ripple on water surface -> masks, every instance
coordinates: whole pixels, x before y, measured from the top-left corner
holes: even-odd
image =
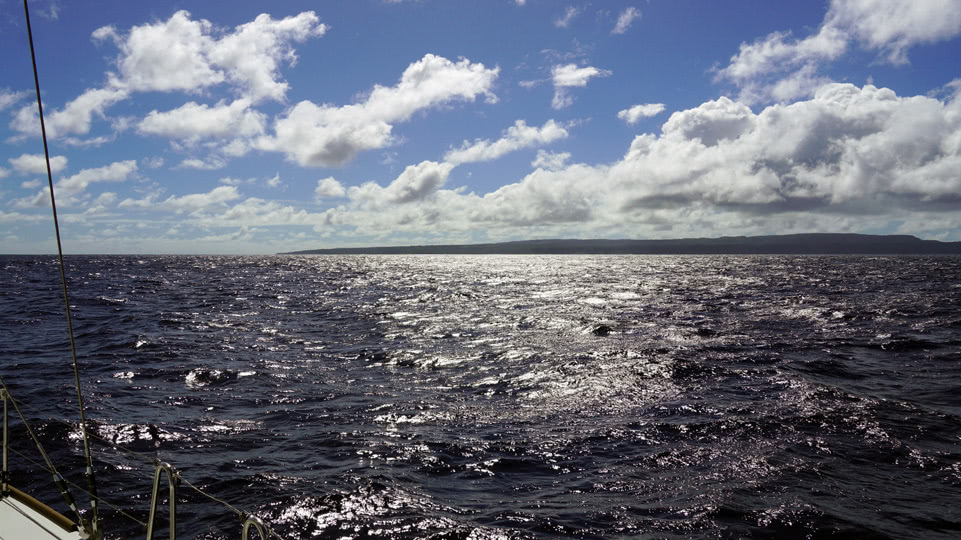
[[[700,538],[779,537],[952,538],[961,527],[955,508],[961,507],[961,338],[961,259],[950,257],[448,257],[68,257],[80,349],[104,496],[142,520],[150,473],[140,458],[175,462],[190,481],[266,518],[287,538],[495,538],[593,537]],[[2,376],[39,422],[37,430],[71,472],[81,465],[68,363],[63,362],[62,318],[55,299],[56,267],[37,258],[7,256],[1,278],[0,351],[9,360]],[[181,537],[236,538],[237,524],[206,499],[184,494]],[[41,476],[15,472],[18,483],[43,491]],[[116,538],[140,533],[108,509],[117,520]],[[113,444],[127,446],[140,456],[111,450]]]

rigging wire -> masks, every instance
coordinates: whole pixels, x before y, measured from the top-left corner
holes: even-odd
[[[145,529],[147,528],[147,523],[127,512],[120,507],[103,498],[99,498],[101,503],[127,518],[137,523]],[[44,464],[32,459],[26,454],[14,448],[10,448],[11,451],[25,461],[36,467],[43,469],[47,467]],[[84,489],[74,482],[65,478],[64,481],[71,486],[81,489]],[[55,472],[48,469],[48,472]]]
[[[243,521],[253,515],[228,502],[209,493],[202,488],[197,486],[186,479],[182,479],[183,483],[198,494],[225,507]],[[146,530],[148,523],[136,517],[117,505],[104,498],[100,497],[98,501],[119,514],[136,523]],[[32,459],[26,454],[14,448],[8,449],[25,461],[38,468],[44,469],[54,474],[58,474],[51,464],[45,464]],[[128,449],[121,446],[110,443],[104,439],[100,439],[106,444],[117,450],[134,454],[139,457],[144,455]],[[66,478],[61,478],[65,484],[82,489],[78,484]],[[280,536],[267,526],[266,531],[271,537],[283,540]],[[144,478],[150,478],[147,474]]]
[[[90,527],[91,538],[95,540],[102,538],[102,532],[99,513],[96,481],[88,436],[87,421],[79,374],[79,368],[72,322],[62,245],[59,226],[44,118],[36,57],[29,14],[28,1],[24,0],[23,3],[32,63],[48,181],[49,193],[54,224],[64,305],[73,366],[74,380],[80,415],[80,428],[86,463],[86,472],[88,491],[92,512]],[[244,520],[250,515],[185,480],[187,485],[200,494],[225,506]],[[55,478],[59,478],[58,487],[66,481],[56,471],[17,407],[17,401],[13,400],[15,408],[38,446],[47,464],[47,468],[55,474]],[[88,529],[77,511],[79,524],[83,530]],[[273,531],[268,528],[268,535],[279,538]],[[126,450],[119,446],[107,443],[116,448]],[[141,457],[146,457],[141,454],[127,450]],[[67,493],[68,504],[72,500]],[[140,521],[120,511],[140,523]],[[70,506],[76,511],[75,505]],[[61,491],[65,492],[64,485]]]
[[[121,454],[126,454],[130,457],[140,460],[147,464],[153,465],[157,461],[156,457],[127,448],[93,432],[88,433],[92,440],[98,441],[106,447],[114,450]],[[210,493],[191,482],[186,478],[182,478],[183,484],[202,496],[225,507],[243,521],[254,515]],[[26,428],[30,429],[22,410],[31,410],[30,406],[16,398],[7,390],[7,399],[14,403],[15,409]],[[98,500],[112,509],[134,521],[146,528],[147,524],[124,511],[101,496]],[[28,458],[23,453],[11,448],[12,451],[34,465],[54,473],[53,465],[49,462],[49,467]],[[48,421],[73,429],[76,425],[57,418],[52,418]],[[271,527],[265,525],[265,532],[272,538],[283,540]],[[67,479],[63,480],[68,484],[80,488],[77,484]],[[148,474],[140,477],[149,479],[153,476]]]
[[[39,439],[26,420],[18,404],[17,400],[13,399],[5,382],[0,376],[0,387],[2,387],[5,401],[8,399],[13,405],[14,409],[21,420],[28,434],[35,444],[46,465],[46,469],[52,474],[55,485],[68,506],[76,516],[78,524],[85,530],[84,521],[72,495],[66,485],[66,481],[62,475],[58,472],[43,447]],[[8,449],[5,445],[4,450]]]
[[[55,201],[53,181],[41,97],[38,71],[27,0],[23,2],[31,56],[37,100],[48,180],[49,192],[58,251],[59,265],[68,332],[73,363],[74,379],[79,408],[81,431],[87,470],[88,493],[92,510],[91,531],[92,538],[97,539],[101,538],[100,521],[97,503],[97,492],[93,464],[87,436],[85,409],[81,388],[77,355],[71,316],[64,260]]]

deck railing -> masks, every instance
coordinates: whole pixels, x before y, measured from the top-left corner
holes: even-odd
[[[160,496],[161,477],[166,476],[168,485],[169,499],[169,540],[176,540],[177,528],[177,490],[182,484],[209,499],[221,505],[240,518],[242,540],[247,540],[253,528],[262,540],[283,539],[260,519],[207,492],[184,479],[181,472],[172,465],[122,447],[104,439],[95,437],[105,444],[113,448],[139,458],[148,460],[154,468],[152,492],[148,521],[144,522],[138,519],[100,497],[96,497],[96,502],[103,503],[145,528],[147,540],[153,540],[154,527]],[[58,489],[68,505],[77,516],[76,525],[83,534],[91,536],[91,528],[84,520],[67,488],[67,484],[76,485],[64,479],[56,470],[30,426],[20,408],[20,404],[10,393],[4,381],[0,377],[0,398],[3,402],[2,469],[0,473],[0,497],[10,495],[14,489],[10,484],[10,472],[8,462],[8,451],[11,447],[10,432],[8,418],[10,417],[8,405],[12,405],[15,412],[26,431],[35,443],[44,463],[29,460],[34,464],[45,469],[52,474]],[[51,509],[49,510],[66,521],[71,520]]]

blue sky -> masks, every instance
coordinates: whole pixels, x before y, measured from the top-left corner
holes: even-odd
[[[961,0],[834,0],[829,2],[667,1],[558,2],[554,0],[283,2],[148,2],[36,0],[31,10],[65,251],[69,253],[264,253],[324,247],[484,242],[536,238],[668,238],[820,232],[903,233],[931,239],[961,240]],[[0,253],[49,253],[55,250],[22,4],[0,0]]]

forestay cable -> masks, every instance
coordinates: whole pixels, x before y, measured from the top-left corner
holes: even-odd
[[[35,433],[26,419],[21,410],[18,402],[12,395],[2,377],[0,377],[0,387],[3,391],[5,404],[8,401],[12,404],[26,431],[36,446],[39,453],[45,462],[46,468],[53,476],[54,482],[61,495],[68,506],[74,514],[81,529],[86,531],[86,525],[72,495],[67,487],[67,481],[56,469]],[[15,449],[9,449],[11,450],[19,454]],[[5,445],[4,450],[9,450]]]
[[[24,9],[32,62],[35,84],[48,181],[50,199],[53,216],[58,253],[60,273],[73,366],[75,384],[80,414],[80,426],[87,468],[88,491],[93,514],[91,522],[91,535],[93,539],[101,538],[100,520],[97,503],[96,486],[92,458],[90,452],[87,435],[87,425],[83,398],[80,383],[78,362],[72,324],[64,261],[55,200],[48,146],[43,113],[38,72],[27,0],[23,0]]]

